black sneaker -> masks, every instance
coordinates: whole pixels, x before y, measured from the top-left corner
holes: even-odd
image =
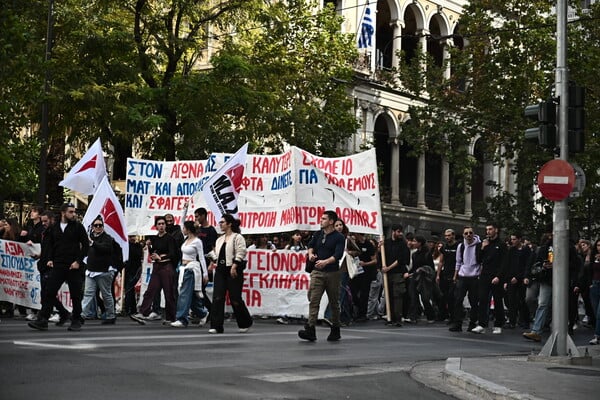
[[[113,319],[105,319],[101,321],[101,325],[114,325],[116,322],[116,318],[111,318]]]
[[[298,335],[301,339],[306,340],[313,342],[317,340],[316,335],[315,327],[313,326],[308,326],[308,325],[302,330],[298,331]]]
[[[67,329],[70,331],[80,331],[82,326],[82,323],[77,319],[72,321],[70,325]]]
[[[28,326],[33,329],[44,331],[48,330],[48,322],[44,320],[34,320],[28,322]]]
[[[459,324],[453,324],[449,327],[449,331],[454,332],[462,332],[462,326]]]

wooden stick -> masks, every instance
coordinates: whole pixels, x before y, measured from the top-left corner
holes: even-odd
[[[386,320],[391,323],[391,312],[389,292],[389,287],[387,273],[382,271],[383,275],[384,296],[385,300],[386,310]],[[384,241],[386,237],[382,236],[382,242],[380,250],[381,252],[382,266],[387,266],[386,261]]]

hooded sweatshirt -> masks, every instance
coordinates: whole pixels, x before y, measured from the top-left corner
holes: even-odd
[[[458,246],[456,257],[456,269],[458,277],[476,277],[480,275],[481,269],[481,264],[477,262],[477,255],[476,257],[477,248],[481,242],[481,241],[478,235],[474,235],[474,239],[472,243],[469,244],[465,239],[462,244]]]

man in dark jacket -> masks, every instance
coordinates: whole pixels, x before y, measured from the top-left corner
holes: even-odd
[[[112,237],[104,231],[104,224],[101,216],[98,216],[92,223],[92,231],[90,235],[90,244],[87,259],[87,267],[85,281],[85,290],[82,303],[84,315],[88,315],[92,313],[91,309],[95,299],[97,289],[101,293],[106,312],[105,319],[103,319],[102,324],[114,324],[116,320],[114,299],[112,291],[113,281],[117,271],[118,266],[115,261],[115,252],[120,251],[120,247],[117,245]]]
[[[66,203],[61,206],[61,220],[48,229],[47,250],[43,255],[50,272],[47,284],[47,291],[42,300],[42,308],[37,319],[28,323],[31,328],[41,330],[48,330],[48,319],[54,305],[56,296],[65,280],[68,284],[72,303],[72,309],[71,324],[67,330],[74,331],[80,331],[82,323],[81,316],[82,309],[81,305],[83,280],[83,259],[87,255],[89,244],[88,236],[83,225],[76,220],[75,208],[73,204]]]
[[[526,291],[526,286],[524,282],[526,275],[528,266],[531,256],[531,250],[528,246],[524,246],[522,242],[522,235],[519,233],[513,233],[510,237],[511,246],[508,250],[502,274],[506,280],[504,284],[506,290],[507,296],[508,317],[510,322],[505,326],[511,329],[516,328],[517,318],[518,314],[522,325],[529,323],[529,311],[525,301]]]
[[[499,237],[499,229],[496,223],[491,222],[486,225],[486,237],[482,242],[481,249],[482,267],[479,282],[479,325],[472,329],[472,333],[483,333],[487,327],[489,321],[490,293],[494,299],[494,315],[495,313],[493,334],[500,334],[505,321],[503,299],[503,278],[501,274],[507,252],[507,248],[505,244]]]
[[[406,285],[406,280],[409,275],[407,267],[410,262],[410,251],[406,242],[403,236],[403,228],[400,224],[392,226],[391,237],[384,241],[385,261],[385,265],[382,261],[382,273],[387,274],[388,286],[389,303],[391,309],[387,310],[390,316],[389,325],[402,326],[403,304],[404,296],[407,290]]]

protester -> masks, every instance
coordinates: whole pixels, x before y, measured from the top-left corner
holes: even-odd
[[[376,251],[371,242],[366,239],[363,233],[356,232],[354,235],[354,244],[358,247],[359,251],[358,257],[359,261],[359,265],[363,270],[363,272],[354,277],[350,282],[352,293],[352,299],[354,304],[357,309],[357,315],[355,319],[356,322],[364,322],[368,321],[367,314],[369,299],[369,295],[372,281],[376,280],[377,274],[377,268]]]
[[[442,262],[437,271],[436,277],[436,281],[441,292],[441,296],[439,304],[439,319],[444,320],[453,321],[455,284],[454,275],[456,264],[456,252],[459,244],[456,240],[455,230],[451,229],[446,229],[444,235],[446,242],[442,248]]]
[[[170,326],[179,328],[188,326],[189,320],[189,312],[191,308],[199,318],[206,317],[207,313],[203,303],[204,296],[202,292],[203,283],[208,282],[208,273],[205,259],[202,241],[196,236],[196,227],[193,221],[184,221],[183,232],[185,240],[181,247],[182,258],[178,284],[179,294],[177,302],[176,321],[172,322]]]
[[[298,332],[298,336],[303,340],[313,341],[317,340],[315,326],[317,321],[322,295],[326,292],[329,300],[332,313],[332,322],[331,331],[327,339],[329,341],[336,341],[341,338],[340,329],[340,313],[339,302],[340,280],[339,262],[344,252],[345,240],[344,236],[333,227],[338,217],[334,211],[328,210],[321,215],[321,230],[314,234],[308,245],[308,260],[315,268],[310,272],[311,278],[309,292],[309,316],[308,321],[304,328]]]
[[[486,238],[482,241],[481,248],[481,270],[479,278],[479,310],[478,325],[472,329],[472,333],[484,333],[488,326],[490,311],[490,295],[494,297],[494,323],[493,334],[501,334],[503,326],[505,322],[503,298],[504,294],[502,268],[504,266],[507,249],[505,243],[500,239],[499,234],[500,230],[495,222],[489,222],[486,226]]]
[[[407,267],[410,261],[410,251],[403,236],[403,227],[400,225],[393,225],[391,232],[391,237],[387,239],[383,242],[383,246],[385,258],[385,263],[381,260],[382,266],[382,273],[387,274],[388,284],[388,292],[391,310],[387,310],[390,316],[390,320],[385,323],[399,327],[402,326],[403,306],[404,296],[407,290],[406,285],[406,279],[410,278]]]
[[[412,277],[414,284],[414,288],[413,295],[410,300],[411,302],[409,309],[409,318],[416,323],[418,320],[417,309],[420,303],[422,303],[426,317],[429,323],[435,322],[435,310],[432,303],[434,280],[435,282],[435,273],[433,265],[433,259],[425,238],[420,235],[416,235],[412,241],[413,247],[416,251],[412,255]]]
[[[147,289],[143,296],[143,300],[138,313],[130,316],[134,321],[143,323],[151,313],[151,307],[157,293],[162,289],[164,293],[165,303],[166,321],[171,322],[175,322],[176,307],[174,289],[175,266],[173,260],[177,258],[178,251],[175,239],[171,235],[166,232],[166,222],[165,217],[161,216],[155,218],[155,224],[157,231],[157,235],[150,237],[149,255],[153,262],[153,266],[149,284]]]
[[[505,326],[510,329],[514,329],[519,320],[521,325],[529,324],[530,317],[528,308],[525,301],[526,287],[524,281],[529,261],[531,257],[531,250],[528,246],[524,246],[522,242],[522,235],[519,233],[512,233],[510,237],[511,246],[508,251],[505,263],[503,274],[506,278],[504,285],[507,294],[508,322]]]
[[[246,333],[253,324],[253,320],[242,297],[242,292],[244,279],[243,272],[245,266],[246,248],[246,239],[241,235],[240,226],[240,221],[229,214],[224,214],[218,223],[223,233],[216,241],[215,249],[210,256],[217,265],[214,274],[213,302],[212,306],[209,333],[215,334],[224,332],[224,311],[226,294],[228,293],[240,333]]]
[[[89,237],[90,244],[86,261],[85,282],[85,289],[82,302],[82,306],[84,315],[89,315],[92,303],[96,298],[96,293],[99,289],[105,308],[105,318],[100,322],[104,325],[115,324],[116,320],[115,307],[115,302],[112,290],[113,284],[113,280],[117,272],[116,257],[116,251],[121,252],[121,248],[109,234],[104,231],[104,222],[101,216],[97,216],[92,223],[92,230]]]
[[[83,258],[88,254],[89,240],[85,229],[82,224],[76,221],[75,208],[73,204],[65,203],[60,207],[61,217],[59,222],[48,228],[48,235],[43,257],[50,272],[47,283],[47,290],[42,300],[42,308],[37,319],[28,323],[31,328],[41,330],[48,330],[48,319],[55,304],[57,294],[65,280],[68,284],[72,303],[71,323],[68,330],[73,331],[81,330],[82,323],[81,316],[82,308],[81,304],[83,281]]]
[[[207,216],[207,210],[201,206],[194,211],[195,220],[198,225],[197,232],[197,237],[202,241],[205,259],[206,264],[208,268],[208,278],[211,283],[213,280],[213,271],[215,266],[216,266],[208,256],[209,253],[214,250],[215,245],[218,235],[216,230],[209,222]],[[204,298],[204,306],[208,311],[209,315],[206,317],[209,321],[212,302],[207,294],[206,289],[208,282],[203,282],[202,290]]]
[[[590,299],[595,315],[594,337],[589,342],[589,344],[594,345],[600,344],[600,240],[596,240],[591,251],[591,261],[589,271],[586,275],[587,280],[585,282],[589,285]]]
[[[463,306],[464,298],[467,294],[470,306],[468,331],[470,332],[476,327],[479,313],[478,300],[478,282],[481,269],[481,241],[478,235],[475,234],[472,226],[467,226],[463,228],[463,242],[459,244],[456,254],[456,267],[454,275],[454,280],[456,284],[456,292],[453,317],[449,331],[458,332],[462,331],[462,321],[464,313]]]
[[[135,290],[135,287],[139,280],[141,275],[143,256],[144,254],[143,247],[136,239],[135,235],[129,235],[128,239],[129,243],[129,255],[128,259],[125,263],[124,269],[125,277],[124,313],[128,316],[135,314],[137,311],[137,302]]]

